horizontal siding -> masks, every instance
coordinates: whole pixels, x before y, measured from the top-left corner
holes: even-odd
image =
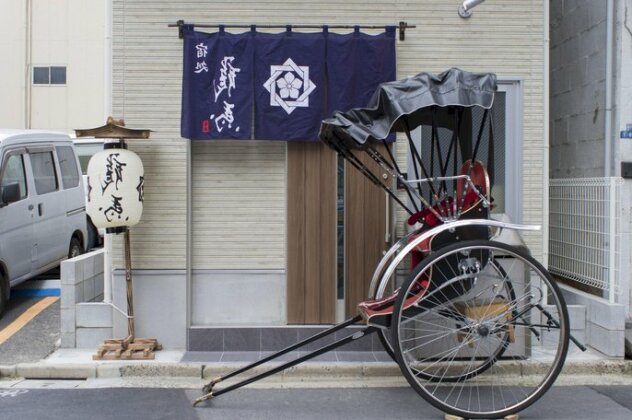
[[[285,143],[279,142],[194,142],[192,146],[193,166],[192,194],[193,224],[193,269],[276,269],[285,267],[285,187],[286,183],[285,168]]]
[[[405,1],[348,0],[344,2],[330,0],[315,2],[301,0],[213,2],[209,1],[113,0],[113,73],[114,115],[125,118],[129,126],[155,130],[149,143],[131,147],[141,155],[148,171],[145,210],[142,222],[132,231],[134,265],[145,268],[184,268],[186,264],[186,142],[179,137],[182,41],[177,37],[177,29],[166,26],[180,19],[190,22],[236,24],[395,24],[402,20],[418,27],[406,30],[406,40],[397,44],[398,77],[403,77],[423,71],[438,72],[454,66],[473,71],[492,71],[503,77],[523,80],[523,196],[525,223],[543,223],[544,174],[542,165],[547,155],[544,142],[543,89],[544,73],[543,0],[496,0],[477,6],[471,19],[461,20],[457,14],[458,3],[443,0]],[[232,143],[193,144],[193,259],[195,268],[285,268],[285,152],[282,144],[236,144]],[[541,256],[543,239],[541,233],[525,235],[534,255]],[[398,155],[403,162],[406,151],[405,142],[399,142]],[[398,211],[397,231],[403,232],[403,212]],[[171,237],[161,240],[167,230]]]

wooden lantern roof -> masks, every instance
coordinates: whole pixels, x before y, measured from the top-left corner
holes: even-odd
[[[76,137],[112,138],[123,139],[131,139],[135,138],[140,139],[148,139],[152,130],[133,129],[125,127],[125,123],[124,120],[116,120],[112,117],[108,117],[107,123],[100,127],[85,129],[75,129]]]

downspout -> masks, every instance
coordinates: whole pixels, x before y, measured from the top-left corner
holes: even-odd
[[[612,64],[614,37],[614,0],[607,0],[606,31],[606,59],[605,82],[605,110],[604,117],[605,121],[604,128],[604,177],[610,177],[612,164],[612,104],[612,90],[613,68]]]
[[[25,47],[25,76],[24,99],[24,109],[23,122],[24,128],[31,128],[31,77],[32,69],[31,71],[32,61],[32,0],[28,0],[25,2],[26,10]]]
[[[549,248],[549,187],[550,167],[549,158],[550,154],[549,123],[549,104],[550,82],[549,65],[550,41],[550,19],[549,0],[544,0],[543,45],[543,70],[544,75],[543,80],[543,111],[544,115],[543,134],[543,152],[544,156],[543,161],[544,186],[543,190],[544,194],[543,201],[543,227],[542,231],[543,237],[543,244],[542,261],[544,266],[548,268]]]
[[[104,45],[104,79],[103,83],[104,101],[103,103],[104,117],[103,121],[107,121],[108,117],[112,115],[112,0],[105,0],[104,27],[104,35],[105,40]],[[104,234],[104,288],[103,301],[107,303],[112,303],[112,234]]]

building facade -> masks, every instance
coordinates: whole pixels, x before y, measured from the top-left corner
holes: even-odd
[[[630,320],[630,251],[628,246],[632,221],[630,217],[632,184],[629,171],[632,154],[631,106],[629,73],[632,62],[631,45],[632,38],[627,18],[632,2],[628,0],[608,0],[599,2],[589,1],[551,2],[550,99],[550,148],[551,206],[550,226],[551,236],[549,268],[580,290],[568,288],[567,302],[586,308],[586,341],[609,356],[623,357],[625,326]]]
[[[109,37],[111,6],[108,1],[86,2],[75,0],[50,1],[46,0],[22,0],[18,1],[3,1],[2,6],[3,12],[0,18],[0,53],[3,59],[0,69],[0,89],[3,93],[0,103],[0,126],[4,128],[32,128],[62,130],[71,133],[74,128],[92,127],[101,125],[107,116],[110,106],[110,76]]]
[[[151,140],[134,142],[129,146],[142,157],[145,167],[145,208],[142,222],[131,230],[137,335],[158,337],[166,347],[199,350],[221,350],[225,330],[253,330],[261,337],[261,328],[289,329],[299,326],[330,323],[347,316],[354,306],[344,299],[357,291],[371,274],[373,260],[357,254],[357,249],[376,254],[404,231],[403,213],[394,209],[379,222],[363,219],[364,229],[346,230],[346,242],[357,246],[336,249],[336,222],[335,195],[320,189],[326,177],[336,176],[336,157],[325,153],[316,146],[270,141],[190,141],[180,137],[182,69],[182,44],[177,28],[167,26],[183,19],[186,23],[239,25],[304,24],[396,25],[402,20],[413,26],[396,45],[398,79],[424,71],[437,73],[454,66],[473,72],[495,72],[499,78],[504,120],[502,135],[505,146],[505,182],[498,184],[497,193],[502,209],[513,221],[546,226],[548,154],[547,94],[548,78],[548,2],[540,0],[497,0],[480,5],[469,20],[458,17],[458,1],[435,0],[419,2],[387,1],[309,2],[243,2],[221,3],[198,0],[189,2],[113,0],[112,114],[125,120],[129,127],[153,129]],[[121,241],[114,239],[114,300],[124,307]],[[548,250],[545,230],[523,236],[533,254],[544,261]],[[369,192],[355,203],[384,202],[383,195]],[[125,334],[125,319],[115,321],[114,336]],[[345,279],[342,294],[338,292],[339,276],[360,276],[359,281]],[[403,142],[395,150],[405,166],[407,151]],[[336,270],[336,260],[343,262],[343,270]],[[297,191],[305,191],[305,197],[297,197]],[[361,206],[354,210],[357,219]]]

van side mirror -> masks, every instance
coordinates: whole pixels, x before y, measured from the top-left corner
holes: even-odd
[[[20,188],[18,182],[13,184],[8,184],[2,188],[2,195],[1,199],[0,206],[5,206],[9,204],[20,200]]]

